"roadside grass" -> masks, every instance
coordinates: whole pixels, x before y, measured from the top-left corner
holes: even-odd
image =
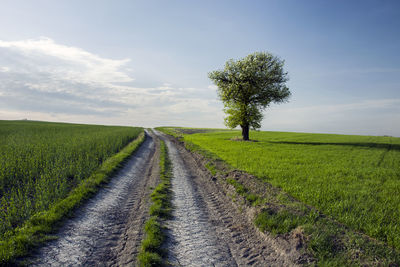
[[[202,154],[208,159],[207,168],[221,177],[235,188],[237,194],[242,196],[250,205],[257,206],[260,210],[253,222],[263,231],[282,236],[289,236],[297,233],[304,236],[305,252],[312,255],[318,261],[317,265],[381,265],[400,264],[399,240],[400,234],[400,174],[400,138],[383,137],[267,132],[252,132],[250,136],[259,142],[237,142],[231,140],[240,133],[236,130],[182,135],[186,148]],[[266,185],[262,195],[258,190],[248,187],[228,174],[231,169],[240,169],[256,176]],[[228,164],[228,168],[219,168],[221,159]]]
[[[254,205],[258,204],[259,196],[253,193],[251,193],[251,191],[236,180],[234,179],[229,178],[225,181],[230,184],[235,188],[236,192],[237,193],[246,199],[250,204]],[[212,169],[212,175],[215,175],[217,171],[215,165]]]
[[[150,217],[145,226],[145,238],[142,242],[141,251],[139,252],[138,259],[139,266],[163,266],[163,257],[165,253],[162,248],[162,245],[165,239],[165,235],[163,229],[162,222],[171,217],[172,205],[171,201],[172,197],[171,184],[172,174],[171,163],[168,157],[168,151],[164,141],[160,140],[160,179],[161,181],[153,191],[151,195],[152,204],[149,209]]]
[[[20,226],[12,230],[6,232],[0,242],[0,265],[9,265],[18,264],[17,259],[27,255],[31,250],[47,240],[55,238],[50,235],[55,232],[58,227],[62,224],[63,219],[73,214],[73,210],[83,203],[87,199],[98,191],[102,184],[106,183],[113,174],[121,167],[123,162],[129,158],[132,154],[140,145],[144,141],[145,137],[143,129],[136,139],[132,141],[116,154],[104,160],[99,168],[93,172],[88,178],[84,179],[68,193],[66,197],[58,200],[49,205],[48,209],[35,213]]]

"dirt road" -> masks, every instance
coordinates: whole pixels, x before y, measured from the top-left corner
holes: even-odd
[[[174,176],[173,185],[174,196],[173,203],[175,205],[174,218],[168,222],[169,229],[169,240],[167,247],[170,253],[169,260],[176,266],[295,266],[297,256],[268,237],[260,233],[249,219],[244,211],[240,211],[225,192],[224,185],[215,180],[204,167],[202,161],[195,157],[174,139],[161,133],[157,133],[160,138],[166,141],[169,151],[169,156],[173,164],[173,172]]]
[[[57,235],[58,239],[41,248],[32,261],[32,265],[41,266],[118,266],[135,265],[137,255],[143,235],[143,224],[147,220],[149,203],[148,198],[150,191],[149,187],[154,187],[157,183],[159,171],[158,166],[159,147],[153,134],[148,134],[144,142],[135,154],[124,166],[105,188],[101,189],[98,194],[76,212],[76,216],[68,221],[60,230]]]
[[[161,133],[155,131],[155,133],[148,132],[146,140],[141,147],[104,189],[85,205],[79,209],[76,216],[67,222],[57,235],[58,239],[41,248],[32,261],[32,265],[43,266],[136,266],[136,258],[143,235],[143,225],[148,217],[150,187],[154,187],[158,182],[159,138],[166,142],[173,167],[173,178],[172,183],[174,212],[172,219],[167,222],[167,240],[165,247],[169,264],[173,266],[295,266],[293,256],[257,231],[245,213],[239,211],[221,185],[209,174],[200,161],[175,140]]]

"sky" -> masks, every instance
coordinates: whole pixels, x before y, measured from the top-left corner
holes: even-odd
[[[261,130],[303,132],[400,136],[400,1],[375,0],[327,1],[266,0],[260,1],[211,0],[199,1],[190,0],[146,1],[71,0],[43,1],[2,0],[0,11],[0,120],[25,119],[111,125],[122,125],[152,127],[167,125],[174,126],[224,128],[223,104],[218,98],[215,86],[208,77],[209,72],[223,68],[228,59],[240,59],[253,52],[268,52],[283,59],[290,79],[287,84],[292,94],[288,103],[272,105],[265,110]]]

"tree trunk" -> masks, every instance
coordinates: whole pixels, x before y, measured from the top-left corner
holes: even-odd
[[[243,140],[248,141],[249,139],[249,125],[241,125],[242,130],[242,134]]]

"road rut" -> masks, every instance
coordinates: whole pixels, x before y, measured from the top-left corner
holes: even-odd
[[[97,195],[76,211],[75,217],[67,221],[59,231],[57,240],[50,242],[40,249],[32,260],[30,265],[37,266],[120,266],[135,265],[137,255],[142,237],[143,224],[148,217],[148,203],[149,187],[156,185],[159,173],[158,166],[159,151],[156,139],[152,133],[146,133],[146,139],[134,156],[129,159],[121,170],[111,180],[107,186],[99,191]]]
[[[173,203],[175,207],[172,220],[168,221],[168,239],[167,248],[169,252],[169,260],[172,266],[296,266],[297,256],[290,252],[290,248],[277,243],[274,239],[261,233],[254,225],[251,218],[234,203],[231,197],[227,195],[226,184],[220,183],[213,177],[204,166],[202,160],[186,150],[184,146],[173,138],[161,133],[155,133],[166,142],[169,150],[169,155],[173,165],[173,176],[172,189],[174,193]]]
[[[173,170],[172,189],[174,193],[173,202],[174,209],[173,214],[173,219],[169,221],[167,226],[171,230],[168,232],[169,240],[167,246],[169,253],[169,260],[172,265],[183,266],[237,266],[233,259],[227,244],[218,238],[208,215],[205,209],[205,206],[192,181],[193,178],[189,170],[182,160],[182,156],[175,144],[167,139],[164,139],[167,145],[170,159],[173,164]]]
[[[59,231],[57,240],[50,242],[40,249],[30,261],[32,266],[135,266],[141,242],[144,236],[143,226],[148,217],[150,187],[155,187],[159,181],[159,138],[167,143],[169,156],[173,166],[172,188],[174,209],[172,219],[165,221],[167,238],[164,248],[167,252],[166,263],[173,266],[295,266],[297,255],[290,255],[288,250],[257,230],[247,215],[238,208],[227,194],[226,184],[220,183],[204,168],[203,161],[185,149],[183,145],[173,138],[159,132],[155,131],[146,133],[146,139],[134,156],[129,159],[109,184],[77,211],[75,217],[67,221]]]

